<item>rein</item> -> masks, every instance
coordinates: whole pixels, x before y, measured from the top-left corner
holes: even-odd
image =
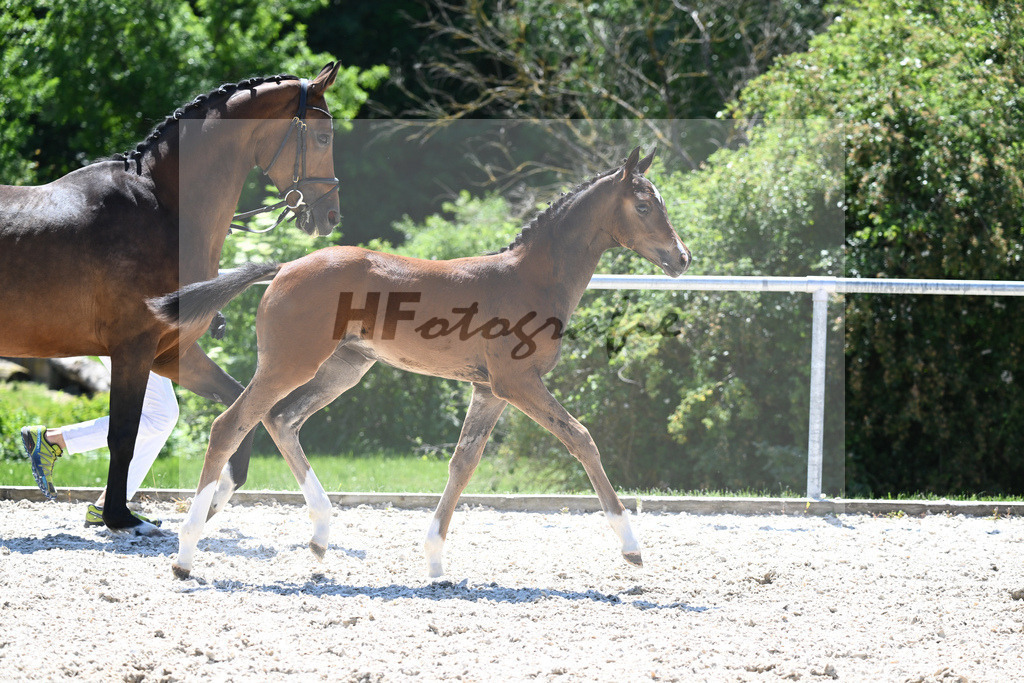
[[[233,215],[232,221],[245,220],[253,216],[284,208],[276,222],[269,228],[258,230],[233,222],[228,229],[256,234],[266,233],[278,227],[288,218],[290,209],[293,218],[297,215],[300,208],[306,206],[307,210],[337,189],[340,183],[338,177],[307,177],[306,172],[307,133],[308,127],[305,120],[308,108],[318,111],[332,118],[325,109],[307,104],[308,79],[302,78],[300,82],[300,89],[298,110],[289,127],[287,132],[267,167],[261,171],[266,175],[277,161],[291,137],[294,130],[296,134],[296,150],[291,185],[278,193],[283,197],[279,202],[253,210]],[[311,204],[307,203],[300,188],[306,184],[323,184],[330,185],[329,189]],[[289,203],[288,198],[293,192],[299,196],[294,204]]]

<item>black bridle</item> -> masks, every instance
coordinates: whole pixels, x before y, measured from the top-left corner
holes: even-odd
[[[296,150],[291,185],[278,193],[282,201],[250,211],[234,215],[232,221],[238,221],[278,209],[284,208],[274,225],[262,230],[255,230],[244,225],[232,222],[230,229],[253,233],[266,233],[279,226],[290,215],[297,216],[301,207],[305,206],[307,211],[338,189],[340,182],[337,177],[308,177],[306,173],[307,131],[306,114],[308,109],[316,110],[332,118],[329,112],[322,108],[307,104],[308,79],[302,78],[300,82],[300,89],[298,109],[292,120],[287,132],[267,167],[261,171],[269,177],[269,172],[283,152],[294,130],[296,134]],[[307,203],[300,188],[308,184],[322,184],[330,186],[328,190],[311,203]],[[289,197],[294,192],[298,197],[294,204],[289,202]]]

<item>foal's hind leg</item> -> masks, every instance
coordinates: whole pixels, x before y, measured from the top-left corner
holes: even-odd
[[[601,463],[600,454],[588,430],[571,415],[551,394],[538,376],[516,378],[503,382],[500,389],[495,385],[495,392],[520,409],[541,426],[553,433],[582,464],[599,498],[609,523],[620,538],[623,558],[631,564],[642,566],[640,547],[631,527],[628,514],[611,485]]]
[[[507,404],[504,400],[495,397],[489,388],[483,385],[474,385],[473,397],[464,422],[459,441],[449,463],[449,478],[430,525],[424,547],[428,564],[429,577],[437,577],[443,574],[442,552],[444,542],[455,506],[480,461],[484,447],[495,424]]]
[[[272,438],[284,457],[300,486],[307,504],[313,524],[313,533],[309,546],[312,552],[322,561],[327,549],[331,506],[330,501],[309,464],[299,441],[299,430],[308,418],[357,383],[375,362],[350,349],[341,347],[322,365],[313,379],[295,390],[275,406],[264,422]]]

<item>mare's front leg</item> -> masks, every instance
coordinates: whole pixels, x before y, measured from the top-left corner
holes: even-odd
[[[443,575],[443,547],[455,506],[481,459],[483,450],[493,428],[508,402],[494,396],[488,386],[475,384],[471,401],[456,448],[449,463],[449,478],[430,525],[424,546],[430,578]]]
[[[583,466],[599,498],[609,523],[621,541],[622,555],[627,562],[637,566],[642,566],[640,547],[630,525],[629,516],[610,483],[601,463],[600,454],[588,430],[577,420],[555,399],[537,375],[523,375],[509,378],[494,384],[495,393],[519,408],[533,420],[556,436]]]
[[[129,529],[140,535],[155,535],[160,533],[159,528],[132,515],[127,506],[127,475],[134,452],[149,374],[155,348],[155,340],[135,339],[132,344],[110,349],[111,359],[110,415],[108,433],[108,444],[110,455],[106,492],[103,510],[103,521],[107,527],[114,530]]]
[[[204,398],[229,406],[238,398],[244,388],[240,383],[229,375],[208,357],[198,343],[193,343],[176,359],[172,359],[163,364],[159,358],[153,369],[159,374],[164,374],[183,387]],[[217,487],[213,495],[209,511],[210,517],[225,507],[233,492],[243,485],[246,479],[255,431],[251,429],[241,441],[220,474]]]
[[[297,480],[308,507],[313,525],[313,533],[309,546],[316,557],[322,560],[327,550],[331,509],[331,503],[310,466],[299,441],[300,428],[310,416],[336,399],[339,395],[359,382],[375,361],[368,359],[355,351],[341,347],[323,363],[311,381],[296,389],[274,407],[264,423]]]

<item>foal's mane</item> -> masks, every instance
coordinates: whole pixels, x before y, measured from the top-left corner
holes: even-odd
[[[268,82],[279,84],[285,81],[298,80],[297,76],[286,74],[254,77],[235,83],[224,84],[208,93],[199,95],[189,103],[177,109],[160,123],[155,126],[148,136],[138,143],[134,149],[118,154],[113,155],[112,160],[125,162],[125,170],[129,170],[132,160],[136,165],[137,172],[141,173],[141,159],[145,152],[158,142],[163,135],[183,118],[196,118],[206,113],[213,105],[222,101],[239,91],[250,89]]]
[[[563,219],[567,209],[573,199],[583,193],[599,181],[621,170],[619,167],[602,173],[584,181],[571,190],[562,194],[557,200],[535,216],[519,233],[509,245],[491,254],[499,254],[512,250],[529,240],[531,236],[537,233],[539,228],[555,225]]]

